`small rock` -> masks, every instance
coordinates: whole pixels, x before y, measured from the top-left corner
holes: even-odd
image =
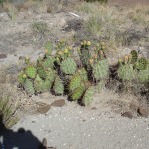
[[[121,114],[121,116],[126,117],[132,119],[133,117],[132,113],[129,111],[127,112],[125,112]]]
[[[61,107],[65,105],[65,100],[63,99],[59,99],[61,100],[57,100],[52,103],[51,102],[51,106],[57,107]]]
[[[48,112],[51,107],[51,105],[48,105],[40,107],[37,109],[37,113],[38,112],[42,114],[44,114]]]
[[[5,54],[0,54],[0,59],[8,58],[7,57],[7,55]]]
[[[65,24],[67,24],[65,19],[63,18],[62,17],[59,23],[60,27],[63,27],[67,25]]]
[[[140,116],[144,117],[148,117],[149,113],[149,109],[148,109],[144,107],[139,107],[137,111]]]

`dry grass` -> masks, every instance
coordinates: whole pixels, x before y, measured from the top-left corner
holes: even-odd
[[[17,75],[16,70],[11,70],[13,69],[12,66],[1,66],[0,73],[0,117],[1,115],[3,119],[3,123],[7,129],[8,128],[9,128],[16,123],[19,119],[21,117],[25,114],[28,114],[32,111],[30,110],[33,104],[31,104],[31,102],[23,91],[22,90],[21,92],[17,86]]]
[[[63,9],[64,5],[63,6],[64,2],[60,3],[59,0],[48,0],[36,1],[32,0],[28,0],[24,2],[18,2],[12,3],[7,1],[3,3],[3,10],[8,12],[11,11],[12,8],[16,10],[15,11],[21,12],[24,11],[30,11],[34,13],[51,13],[59,11],[62,9]]]
[[[83,2],[82,4],[78,5],[76,5],[76,10],[82,12],[86,13],[90,16],[88,20],[85,23],[85,27],[87,28],[88,32],[90,32],[99,39],[107,41],[108,44],[112,46],[112,45],[123,46],[134,44],[140,45],[141,44],[145,42],[148,42],[148,38],[149,18],[149,13],[148,8],[149,10],[149,5],[145,6],[139,5],[137,5],[131,8],[129,7],[112,6],[108,5],[102,5],[99,3],[89,3]]]

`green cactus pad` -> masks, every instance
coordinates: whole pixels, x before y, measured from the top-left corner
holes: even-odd
[[[37,71],[35,67],[33,66],[27,66],[27,68],[25,70],[26,73],[29,78],[34,79],[36,77]]]
[[[77,72],[80,76],[82,81],[87,81],[88,80],[87,71],[86,72],[85,68],[82,68],[77,71]]]
[[[22,84],[25,82],[26,78],[27,77],[23,77],[27,75],[22,71],[21,71],[18,76],[18,81],[21,85]]]
[[[71,80],[69,86],[69,90],[72,91],[79,87],[80,87],[81,83],[81,77],[78,73],[77,75],[74,75]]]
[[[52,82],[48,80],[44,80],[46,81],[43,81],[42,86],[42,92],[45,92],[50,91],[52,84]]]
[[[89,58],[90,60],[90,54],[88,49],[83,49],[85,48],[81,49],[81,53],[80,58],[84,67],[87,67],[87,69],[90,69]]]
[[[98,61],[95,65],[91,66],[93,67],[93,75],[96,80],[104,79],[108,77],[109,73],[109,65],[107,60],[106,59],[102,59],[104,60]]]
[[[148,64],[145,70],[140,70],[138,73],[138,78],[139,82],[145,83],[149,83],[149,66]]]
[[[58,95],[62,95],[64,92],[64,87],[63,82],[58,75],[55,80],[53,88],[54,92]]]
[[[28,95],[31,96],[35,93],[35,92],[32,80],[28,79],[26,79],[24,83],[24,88]]]
[[[77,67],[76,62],[71,58],[69,57],[63,61],[62,62],[60,67],[62,72],[66,74],[75,74]]]
[[[92,86],[90,87],[86,90],[84,95],[82,101],[84,104],[86,106],[90,104],[92,102],[95,88],[93,87],[95,86]]]
[[[84,87],[80,86],[81,87],[76,88],[71,95],[72,100],[75,100],[73,101],[80,99],[82,96],[85,90]]]
[[[42,87],[43,81],[39,76],[38,73],[34,81],[34,87],[36,92],[41,92],[42,91]]]
[[[37,70],[37,72],[42,79],[45,79],[46,77],[46,73],[44,68],[43,67],[39,67],[38,65]]]
[[[48,68],[46,71],[46,80],[48,80],[52,82],[54,82],[56,75],[56,71],[51,68]]]
[[[139,58],[135,66],[135,68],[140,69],[138,70],[142,70],[146,69],[147,65],[147,61],[144,57],[140,57],[142,58]]]
[[[133,50],[131,52],[132,57],[131,62],[132,63],[133,63],[137,62],[138,56],[138,55],[137,51]]]
[[[134,80],[136,75],[136,71],[133,69],[133,65],[129,64],[125,64],[127,65],[122,65],[118,70],[118,74],[119,78],[125,81],[130,81]]]
[[[54,64],[53,65],[54,59],[52,57],[48,57],[48,58],[43,60],[42,65],[44,68],[45,69],[50,68],[48,67],[53,68]]]

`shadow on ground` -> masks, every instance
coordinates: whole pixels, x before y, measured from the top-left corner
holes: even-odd
[[[38,138],[34,136],[30,130],[26,131],[22,128],[21,128],[16,132],[13,131],[9,129],[6,129],[6,128],[3,123],[3,118],[0,114],[0,149],[46,149],[38,139]]]

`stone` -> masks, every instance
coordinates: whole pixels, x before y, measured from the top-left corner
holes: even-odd
[[[129,111],[127,112],[125,112],[121,114],[121,116],[126,117],[132,119],[133,117],[132,113]]]
[[[51,107],[51,105],[44,105],[46,106],[42,106],[38,108],[37,107],[37,112],[41,114],[44,114],[48,112]]]
[[[61,107],[65,105],[65,100],[63,99],[59,99],[61,100],[57,100],[52,103],[51,102],[51,106],[56,107]]]
[[[144,117],[148,117],[149,115],[149,109],[148,109],[144,107],[139,107],[137,111],[140,116]]]
[[[0,54],[0,59],[4,59],[8,57],[7,56],[6,54]]]

